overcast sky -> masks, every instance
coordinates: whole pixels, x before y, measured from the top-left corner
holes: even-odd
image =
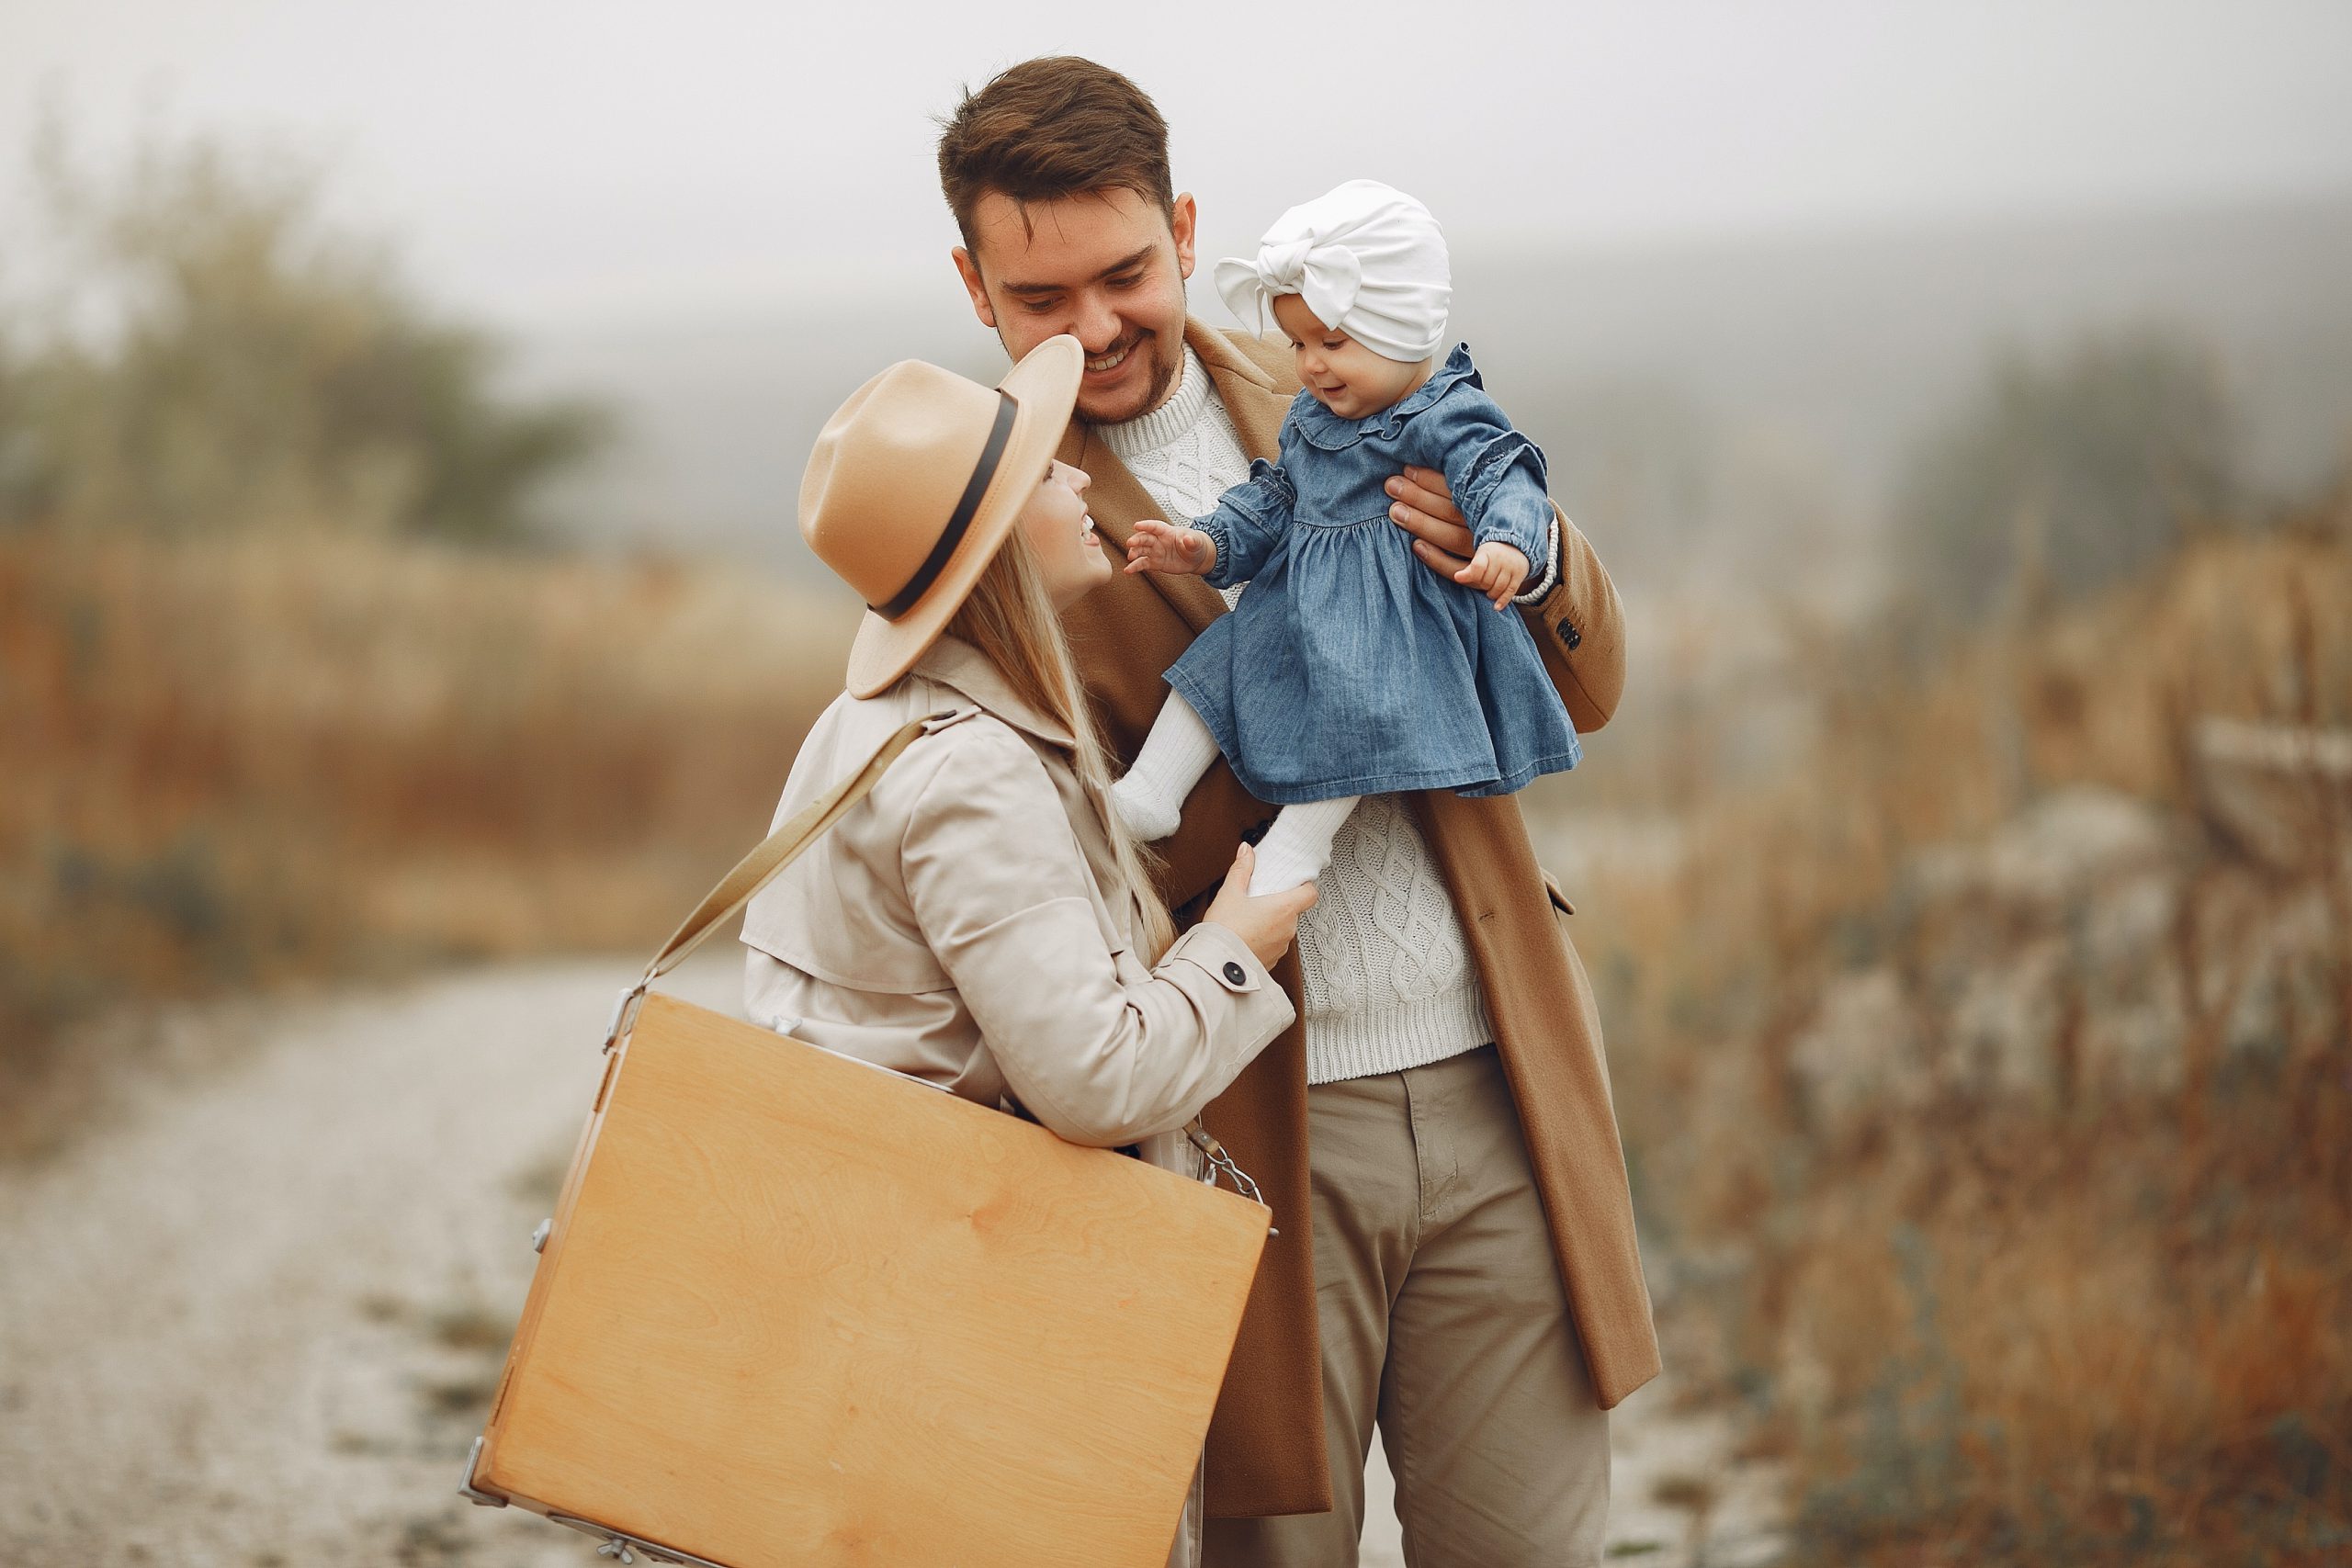
[[[414,271],[442,298],[519,324],[756,304],[936,272],[954,236],[933,177],[931,120],[1002,64],[1042,52],[1081,51],[1129,73],[1172,122],[1176,180],[1202,196],[1206,253],[1240,249],[1283,207],[1357,175],[1385,178],[1426,198],[1462,245],[1608,242],[2352,189],[2352,5],[2343,0],[1976,0],[1938,6],[1814,0],[1741,4],[1162,6],[914,5],[458,0],[358,5],[307,0],[0,0],[0,216],[23,224],[21,147],[45,100],[97,152],[119,147],[141,127],[272,139],[328,156],[340,207],[399,240]]]

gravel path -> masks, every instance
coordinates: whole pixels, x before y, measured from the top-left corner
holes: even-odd
[[[479,1428],[534,1261],[526,1237],[550,1201],[598,1075],[597,1042],[615,990],[633,966],[613,960],[500,967],[324,1001],[231,1005],[178,1016],[174,1030],[239,1038],[220,1050],[185,1053],[210,1064],[203,1074],[163,1073],[120,1087],[113,1112],[60,1156],[32,1168],[0,1169],[0,1545],[27,1565],[269,1568],[444,1564],[582,1568],[597,1560],[588,1540],[519,1512],[475,1509],[455,1495],[462,1458]],[[1733,1436],[1720,1420],[1672,1416],[1654,1386],[1619,1411],[1611,1555],[1664,1568],[1759,1562],[1769,1555],[1769,1475],[1725,1464]],[[731,1008],[740,970],[723,954],[688,966],[667,987],[711,1007]],[[1402,1563],[1376,1454],[1365,1568]],[[1695,1477],[1719,1497],[1705,1521],[1657,1495]]]

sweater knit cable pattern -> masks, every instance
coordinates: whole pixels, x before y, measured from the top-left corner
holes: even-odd
[[[1300,920],[1299,931],[1308,1082],[1318,1085],[1435,1062],[1480,1046],[1495,1037],[1460,924],[1426,841],[1400,796],[1374,795],[1364,797],[1334,839],[1331,862],[1320,882],[1318,901]],[[1188,521],[1212,512],[1222,491],[1247,478],[1250,459],[1202,362],[1187,347],[1178,388],[1159,408],[1131,421],[1098,428],[1106,444],[1171,520]],[[1224,592],[1229,606],[1245,589],[1238,586]]]

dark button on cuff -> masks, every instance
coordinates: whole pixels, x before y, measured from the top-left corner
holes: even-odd
[[[1223,965],[1223,976],[1231,984],[1237,986],[1244,985],[1247,978],[1245,971],[1238,963],[1229,961]]]
[[[1564,619],[1557,624],[1557,632],[1567,649],[1573,650],[1579,647],[1581,639],[1580,633],[1570,621]]]

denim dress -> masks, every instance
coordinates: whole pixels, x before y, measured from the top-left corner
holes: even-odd
[[[1577,762],[1580,745],[1524,619],[1424,566],[1411,553],[1411,536],[1390,521],[1385,482],[1410,463],[1440,471],[1477,541],[1506,541],[1543,570],[1554,521],[1541,452],[1487,396],[1464,344],[1419,389],[1363,420],[1342,419],[1302,390],[1282,424],[1277,464],[1253,461],[1249,479],[1225,491],[1214,513],[1194,523],[1216,542],[1211,585],[1250,584],[1234,609],[1205,628],[1165,677],[1206,725],[1242,784],[1254,797],[1275,806],[1407,790],[1449,788],[1465,795],[1505,795]]]

